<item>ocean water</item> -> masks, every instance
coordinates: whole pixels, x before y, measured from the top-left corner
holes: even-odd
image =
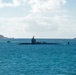
[[[21,40],[17,39],[19,40],[16,39],[15,41],[14,39],[10,41],[12,42],[10,43],[5,42],[8,40],[3,39],[5,40],[0,40],[0,75],[76,75],[76,42],[75,44],[76,40],[67,40],[63,41],[63,40],[58,41],[58,40],[56,41],[61,42],[63,43],[64,41],[64,44],[58,45],[18,45],[19,42],[21,42]],[[68,45],[67,45],[67,41],[69,41],[72,43]],[[22,42],[25,42],[25,39],[24,41],[22,40]],[[54,43],[56,40],[53,40]]]

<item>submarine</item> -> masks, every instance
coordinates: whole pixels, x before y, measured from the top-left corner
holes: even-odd
[[[59,43],[53,43],[41,42],[37,42],[35,38],[34,39],[34,35],[32,39],[31,38],[31,43],[27,43],[23,42],[24,43],[18,43],[18,45],[45,45],[43,44],[50,45],[59,45]]]

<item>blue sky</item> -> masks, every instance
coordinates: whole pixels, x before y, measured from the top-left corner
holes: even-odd
[[[35,37],[42,38],[75,38],[76,36],[76,0],[0,0],[0,34],[1,34],[7,37],[24,38],[33,37],[31,36],[35,35]]]

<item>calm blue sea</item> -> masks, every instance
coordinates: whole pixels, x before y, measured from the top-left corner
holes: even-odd
[[[76,40],[66,39],[59,39],[61,40],[57,39],[59,40],[55,39],[48,40],[46,39],[47,40],[43,39],[45,40],[38,39],[38,41],[56,42],[61,43],[61,45],[45,45],[47,44],[43,45],[18,45],[18,43],[23,42],[30,42],[30,38],[29,40],[23,39],[0,39],[0,75],[76,75]],[[68,46],[67,43],[69,40],[70,44]],[[8,40],[12,41],[9,43],[7,43]]]

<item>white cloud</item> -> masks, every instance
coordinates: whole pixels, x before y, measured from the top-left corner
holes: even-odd
[[[18,18],[0,18],[0,34],[2,34],[9,37],[19,37],[24,35],[24,38],[26,34],[25,34],[25,30],[27,27],[25,24],[21,22],[23,20]],[[24,35],[25,34],[25,35]]]
[[[30,10],[34,13],[37,13],[43,11],[43,12],[48,11],[55,11],[60,8],[60,6],[66,3],[66,0],[29,0],[28,3],[29,4],[31,5],[32,10]]]
[[[7,36],[11,37],[15,36],[13,37],[27,37],[28,36],[29,37],[33,35],[34,34],[38,36],[40,36],[42,32],[42,34],[46,35],[43,33],[49,33],[49,32],[53,33],[53,32],[57,31],[57,25],[55,25],[52,21],[50,22],[51,21],[47,18],[45,18],[41,16],[38,17],[38,14],[37,16],[35,15],[30,15],[25,17],[19,18],[4,18],[2,19],[1,17],[0,22],[0,26],[1,24],[0,29],[0,33]],[[51,20],[53,19],[51,18],[50,18]],[[39,34],[40,32],[40,35],[37,34]]]
[[[26,2],[26,0],[12,0],[12,2],[7,2],[9,3],[5,2],[2,2],[4,1],[0,0],[0,5],[1,9],[3,7],[14,7],[19,6],[24,2]]]
[[[27,3],[27,5],[28,3],[31,8],[31,12],[36,13],[42,12],[53,11],[57,11],[60,7],[66,3],[66,0],[12,0],[12,2],[5,2],[2,0],[0,0],[0,5],[1,9],[3,7],[14,7],[22,5]]]
[[[23,3],[25,3],[24,1],[28,2],[29,6],[32,8],[30,13],[26,16],[25,17],[11,18],[0,18],[0,33],[6,36],[11,37],[32,37],[32,35],[36,35],[38,37],[71,37],[76,36],[75,34],[76,30],[75,23],[76,25],[76,20],[74,19],[71,20],[71,17],[67,16],[65,12],[65,9],[61,9],[61,6],[65,4],[66,2],[66,0],[26,0],[28,1],[24,0],[13,0],[13,2],[11,3],[3,3],[3,5],[0,5],[0,6],[4,7],[7,6],[16,7],[14,6],[19,6]]]
[[[73,17],[69,17],[65,15],[63,16],[62,14],[61,16],[55,15],[51,17],[47,17],[40,15],[29,15],[25,17],[15,18],[2,18],[4,19],[0,18],[0,34],[2,34],[9,37],[32,37],[32,35],[35,35],[37,37],[70,37],[74,38],[72,37],[76,36],[75,31],[76,33],[76,27],[75,23],[76,25],[76,20],[74,19],[70,19]]]
[[[57,37],[58,36],[65,38],[63,37],[68,38],[71,37],[69,38],[74,38],[76,36],[75,31],[76,33],[76,19],[72,16],[68,16],[66,15],[62,16],[64,15],[60,16],[56,16],[55,15],[54,20],[58,25]]]

